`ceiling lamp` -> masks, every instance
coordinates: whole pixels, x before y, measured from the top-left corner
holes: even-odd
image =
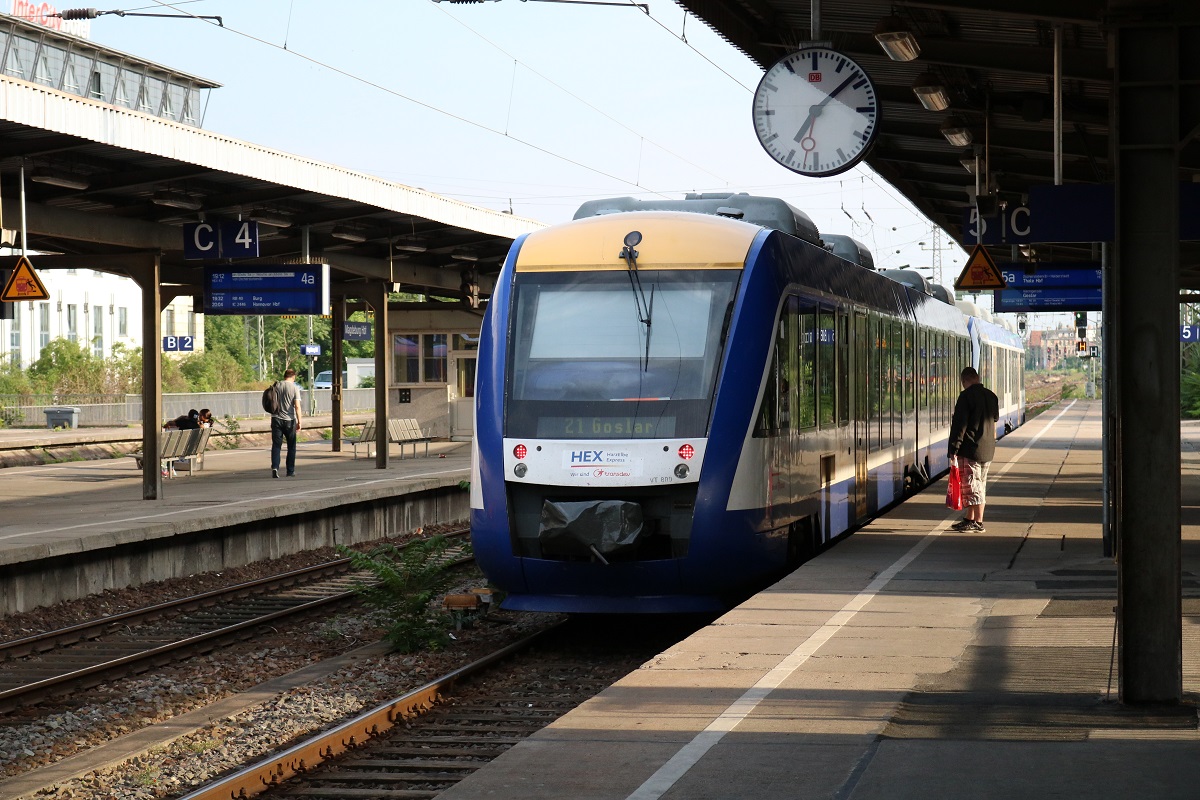
[[[912,90],[920,103],[926,109],[932,111],[942,111],[950,107],[950,99],[947,88],[941,78],[929,71],[919,74],[912,86]]]
[[[889,16],[880,21],[874,30],[874,37],[889,58],[894,61],[912,61],[920,55],[920,47],[911,31],[903,20],[895,16]]]
[[[367,239],[366,235],[358,230],[343,226],[335,226],[332,230],[330,235],[335,238],[354,243],[364,243]]]
[[[44,168],[34,171],[30,176],[31,181],[79,191],[86,190],[90,184],[89,180],[81,175],[48,168]]]
[[[421,253],[426,252],[427,247],[420,245],[404,243],[394,243],[392,247],[396,250],[417,253]]]
[[[967,172],[974,175],[976,171],[976,160],[973,155],[960,158],[960,163]]]
[[[470,262],[475,262],[479,260],[477,256],[461,253],[456,253],[451,255],[451,258],[456,260]]]
[[[154,192],[151,200],[153,204],[161,206],[186,210],[199,210],[202,206],[202,202],[197,198],[180,191],[167,189]]]
[[[248,216],[249,219],[258,223],[278,228],[286,228],[292,226],[292,220],[288,218],[269,212],[263,211],[253,211]]]
[[[971,145],[973,141],[973,134],[965,121],[960,117],[952,115],[946,118],[940,127],[940,131],[949,143],[954,146],[963,147]]]

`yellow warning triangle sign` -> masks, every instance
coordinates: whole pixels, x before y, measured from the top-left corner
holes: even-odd
[[[21,256],[0,293],[0,301],[11,302],[26,300],[50,300],[50,295],[36,273],[27,257]]]
[[[1002,274],[985,247],[981,244],[976,244],[963,270],[954,283],[955,289],[961,291],[973,291],[995,289],[1005,289],[1006,283]]]

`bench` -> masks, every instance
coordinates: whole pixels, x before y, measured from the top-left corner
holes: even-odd
[[[196,430],[169,430],[162,432],[159,444],[160,449],[159,458],[161,468],[168,471],[170,478],[175,476],[175,461],[188,461],[188,470],[189,476],[195,471],[193,465],[197,468],[203,468],[203,458],[211,432],[211,428],[203,428]],[[135,459],[136,469],[142,469],[144,458],[143,451],[127,454]]]
[[[388,421],[389,441],[400,445],[402,460],[404,456],[404,446],[411,443],[413,447],[413,456],[415,459],[417,452],[417,444],[423,442],[425,446],[425,455],[428,456],[428,449],[433,437],[428,437],[423,434],[416,419],[393,419]]]
[[[360,444],[367,446],[368,457],[371,452],[371,447],[375,442],[375,425],[374,421],[369,421],[364,423],[360,433],[357,437],[349,437],[345,439],[346,442],[352,444],[354,448],[354,457],[357,458],[357,448]]]
[[[415,419],[389,419],[388,424],[388,442],[399,444],[401,449],[400,457],[404,459],[404,445],[413,444],[414,459],[417,453],[416,449],[418,443],[425,443],[425,453],[428,457],[428,447],[432,437],[424,436],[420,429],[419,425]],[[354,447],[354,457],[357,458],[357,446],[365,445],[369,454],[376,438],[376,429],[374,421],[365,422],[359,436],[344,439]]]

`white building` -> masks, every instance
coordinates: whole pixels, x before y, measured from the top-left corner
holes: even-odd
[[[0,340],[9,359],[26,369],[39,358],[42,349],[54,339],[63,338],[80,344],[97,357],[106,358],[112,354],[114,345],[120,343],[127,349],[143,346],[141,315],[141,289],[129,278],[91,270],[45,270],[38,273],[51,298],[47,301],[20,302],[15,304],[14,319],[0,321]],[[203,315],[193,313],[191,296],[177,298],[163,310],[163,335],[194,336],[196,352],[203,349]],[[35,266],[37,256],[31,256]]]

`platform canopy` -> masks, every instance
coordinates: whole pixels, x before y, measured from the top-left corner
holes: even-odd
[[[1062,26],[1063,124],[1063,183],[1103,184],[1113,182],[1109,136],[1110,102],[1114,92],[1105,25],[1122,6],[1135,10],[1138,4],[1089,0],[900,0],[677,0],[684,7],[765,68],[814,37],[853,57],[870,73],[881,96],[880,134],[866,162],[938,225],[962,243],[964,212],[974,201],[976,178],[969,170],[978,147],[998,190],[993,202],[1016,204],[1025,201],[1032,186],[1053,184],[1053,75],[1055,25]],[[919,48],[919,56],[906,62],[889,59],[874,35],[880,29],[909,31]],[[1183,243],[1181,289],[1200,289],[1200,246]],[[1180,181],[1200,180],[1200,143],[1194,135],[1180,152]],[[1090,243],[1039,247],[1052,260],[1095,260]],[[912,89],[917,84],[941,86],[950,105],[942,111],[926,110]],[[948,120],[960,121],[973,137],[972,145],[952,145],[941,130]],[[1200,122],[1200,108],[1191,108],[1191,118],[1181,118],[1182,132],[1192,131]],[[820,35],[813,37],[810,8],[819,5]]]
[[[162,251],[162,284],[201,285],[202,261],[185,261],[183,226],[187,222],[247,219],[259,220],[260,259],[300,261],[304,229],[308,231],[310,260],[330,263],[334,281],[389,280],[396,290],[457,296],[464,271],[476,271],[482,291],[487,292],[514,237],[541,227],[539,223],[442,197],[423,190],[216,134],[211,131],[0,75],[0,196],[3,200],[3,228],[11,231],[20,227],[17,172],[25,164],[29,246],[32,251],[87,256],[115,256],[136,251]],[[105,259],[99,268],[120,273],[119,259]]]

